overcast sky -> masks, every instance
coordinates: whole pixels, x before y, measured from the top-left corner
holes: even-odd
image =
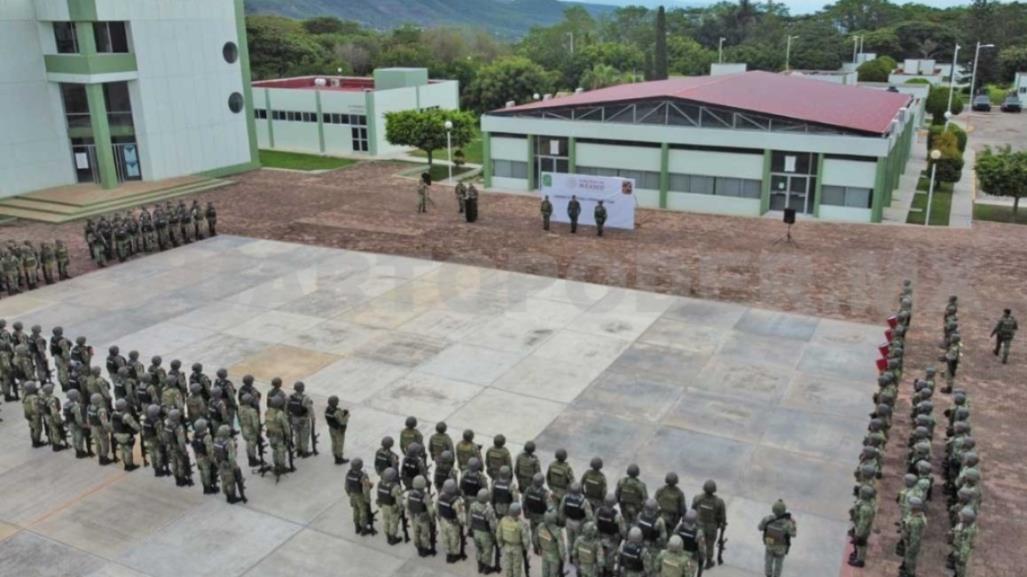
[[[621,5],[639,5],[656,6],[663,4],[669,7],[675,4],[688,5],[697,5],[714,4],[715,0],[681,0],[677,2],[670,0],[663,2],[659,0],[584,0],[582,1],[593,3]],[[817,11],[825,5],[831,3],[823,0],[783,0],[784,4],[788,5],[792,14],[799,14]],[[919,3],[937,7],[946,7],[970,4],[969,0],[924,0]],[[906,2],[895,2],[900,4]],[[782,0],[775,0],[781,2]]]

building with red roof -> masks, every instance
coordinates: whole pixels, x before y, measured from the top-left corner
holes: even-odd
[[[906,165],[915,130],[916,107],[921,104],[907,94],[833,83],[801,76],[756,71],[716,76],[686,77],[617,86],[508,106],[482,115],[481,126],[485,141],[485,186],[497,189],[535,191],[543,173],[558,172],[634,178],[637,202],[644,207],[756,216],[788,208],[810,217],[878,223]]]

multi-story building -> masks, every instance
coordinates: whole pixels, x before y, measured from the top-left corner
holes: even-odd
[[[243,0],[5,0],[0,3],[0,198],[76,183],[93,183],[109,190],[128,180],[161,180],[195,174],[220,175],[258,166],[245,30]]]
[[[386,137],[386,113],[407,110],[443,109],[454,110],[459,108],[459,85],[457,81],[429,79],[427,68],[386,68],[374,70],[373,78],[328,76],[311,76],[254,82],[253,88],[259,148],[329,155],[381,156],[408,150],[389,143]]]

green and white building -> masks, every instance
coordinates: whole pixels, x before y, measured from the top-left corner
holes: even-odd
[[[155,181],[197,174],[216,176],[257,167],[257,158],[243,0],[2,0],[0,8],[0,198],[77,183],[93,183],[110,190],[129,180]]]
[[[253,86],[259,148],[339,156],[383,156],[409,150],[405,147],[394,146],[387,141],[385,114],[389,112],[432,109],[455,110],[459,108],[459,85],[457,81],[429,79],[427,68],[386,68],[374,70],[373,77],[308,76],[255,82]]]
[[[637,202],[643,207],[737,215],[758,216],[791,208],[804,217],[863,222],[880,222],[909,159],[920,103],[911,95],[765,72],[746,72],[704,77],[689,77],[625,85],[505,107],[481,116],[487,189],[535,192],[544,172],[573,173],[634,178]]]

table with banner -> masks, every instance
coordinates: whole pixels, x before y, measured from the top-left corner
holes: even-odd
[[[566,208],[572,196],[576,196],[581,206],[581,213],[578,220],[579,225],[594,226],[594,208],[601,199],[607,211],[606,227],[633,230],[635,226],[635,211],[637,204],[634,193],[635,183],[633,179],[575,174],[553,173],[542,173],[541,178],[540,194],[543,198],[548,196],[553,206],[552,222],[570,223]]]

